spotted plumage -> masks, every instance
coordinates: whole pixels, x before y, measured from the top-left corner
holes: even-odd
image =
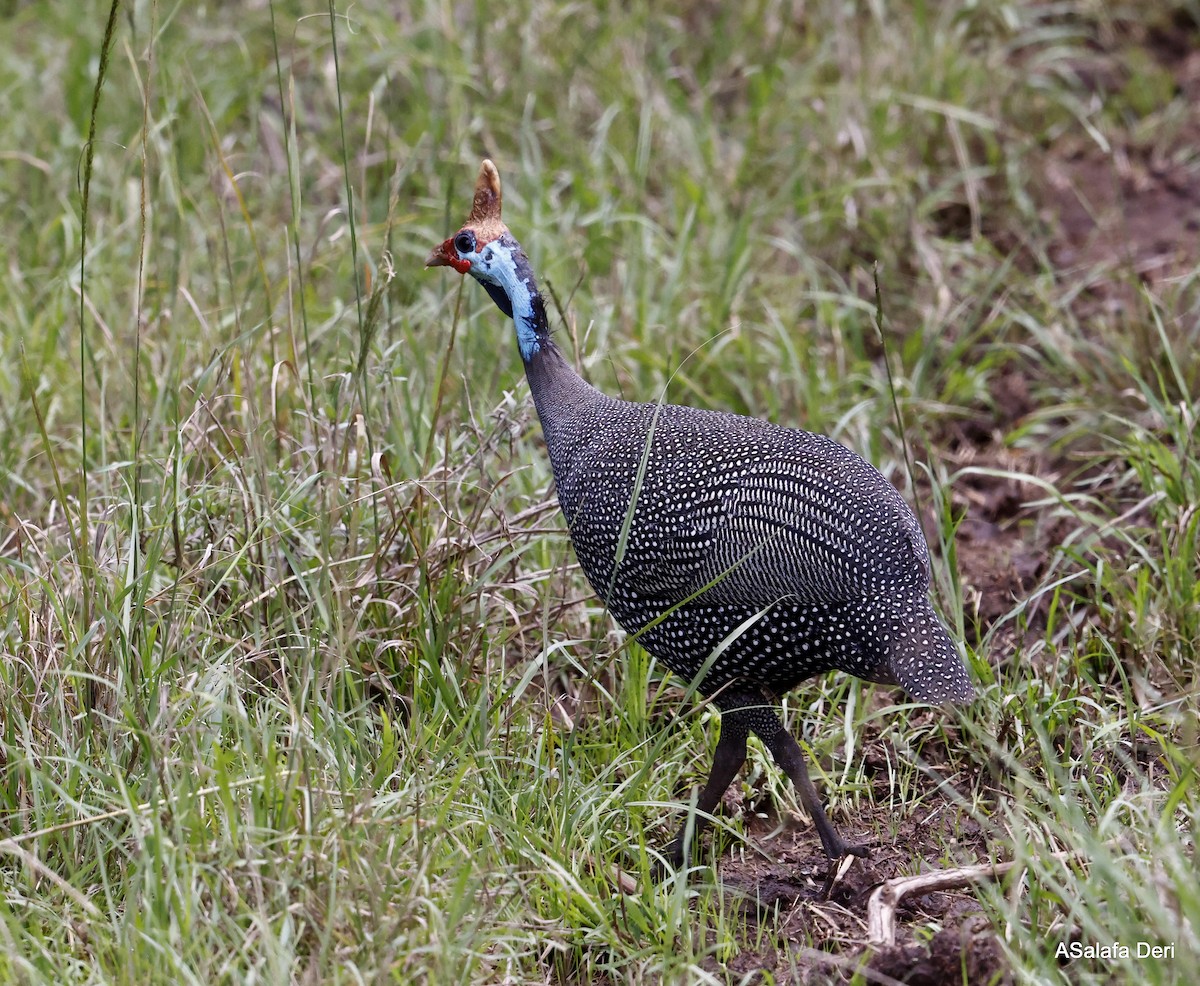
[[[916,699],[936,703],[970,700],[974,691],[957,649],[929,603],[929,556],[923,535],[908,505],[881,474],[856,454],[828,438],[747,417],[680,406],[617,400],[588,385],[570,366],[550,340],[545,309],[527,258],[500,219],[501,193],[495,166],[484,161],[469,222],[433,252],[426,265],[448,265],[475,277],[515,324],[518,344],[544,433],[559,499],[581,567],[617,621],[673,672],[696,684],[722,711],[722,730],[710,777],[698,800],[697,828],[712,810],[744,760],[746,734],[754,730],[793,780],[831,859],[866,850],[845,844],[826,817],[808,775],[802,753],[774,712],[775,698],[811,676],[835,669],[874,681],[899,684]],[[687,825],[670,848],[675,863],[683,859]]]

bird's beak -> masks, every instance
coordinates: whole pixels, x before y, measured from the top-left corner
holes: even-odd
[[[425,268],[440,266],[451,266],[452,247],[451,240],[447,239],[434,249],[430,254],[425,263]]]

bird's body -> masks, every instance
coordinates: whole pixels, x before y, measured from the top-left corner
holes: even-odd
[[[545,432],[559,499],[578,558],[592,586],[624,629],[634,633],[673,610],[640,638],[644,645],[678,675],[690,680],[724,639],[743,624],[706,676],[701,689],[707,694],[743,677],[778,695],[819,672],[839,670],[867,678],[878,677],[891,658],[881,636],[905,621],[905,607],[928,608],[929,565],[925,541],[910,510],[889,482],[857,455],[825,437],[747,417],[680,406],[618,401],[574,377],[575,387],[558,387],[555,398],[535,388],[539,417],[552,422]],[[922,699],[940,700],[947,681],[939,678],[909,686]],[[634,507],[622,544],[622,533],[631,502]]]
[[[825,816],[806,772],[801,751],[774,714],[774,698],[814,675],[836,669],[873,681],[900,683],[914,697],[929,702],[966,701],[974,692],[957,650],[928,602],[929,562],[925,540],[913,513],[891,484],[859,456],[828,438],[748,417],[681,406],[617,400],[584,382],[550,341],[544,306],[525,255],[500,221],[500,187],[494,166],[485,161],[468,224],[431,254],[429,264],[447,264],[476,277],[516,324],[518,343],[547,445],[559,499],[581,567],[617,622],[672,671],[697,685],[723,712],[722,731],[709,781],[697,802],[709,814],[744,759],[746,732],[757,732],[798,787],[831,858],[861,850],[845,845]],[[677,861],[682,857],[686,826],[672,848]]]

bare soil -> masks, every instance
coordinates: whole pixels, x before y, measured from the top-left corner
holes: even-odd
[[[849,819],[835,819],[845,838],[859,842],[876,830],[889,835],[873,846],[870,858],[855,860],[844,876],[830,887],[829,864],[811,827],[794,821],[781,826],[773,811],[747,819],[747,833],[753,844],[735,848],[717,867],[726,893],[741,898],[741,908],[751,930],[738,955],[724,969],[755,982],[808,983],[849,981],[855,970],[866,966],[869,981],[926,984],[1011,982],[1002,950],[978,901],[968,892],[931,893],[904,900],[898,911],[898,943],[881,948],[866,945],[867,904],[873,890],[886,880],[913,874],[912,859],[930,860],[921,871],[988,859],[987,839],[978,825],[949,803],[925,795],[917,806],[880,807]],[[721,971],[714,959],[711,971]]]
[[[1074,133],[1060,140],[1047,154],[1041,198],[1044,218],[1059,231],[1050,258],[1065,276],[1086,276],[1089,287],[1082,298],[1094,302],[1083,314],[1117,313],[1127,308],[1140,284],[1157,289],[1169,280],[1194,271],[1200,259],[1200,161],[1194,151],[1200,144],[1200,31],[1182,12],[1111,50],[1099,50],[1077,67],[1075,72],[1097,101],[1128,90],[1139,81],[1138,65],[1151,65],[1173,83],[1180,111],[1166,127],[1150,131],[1133,123],[1106,148],[1093,138]],[[1120,52],[1136,52],[1138,59],[1118,59]]]

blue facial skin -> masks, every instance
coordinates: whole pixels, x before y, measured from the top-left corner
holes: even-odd
[[[510,234],[506,232],[485,245],[482,249],[465,252],[459,249],[459,237],[455,237],[455,248],[463,260],[470,262],[470,274],[483,285],[499,308],[514,320],[519,350],[526,364],[541,350],[542,342],[546,335],[545,310],[528,260],[520,246]]]

